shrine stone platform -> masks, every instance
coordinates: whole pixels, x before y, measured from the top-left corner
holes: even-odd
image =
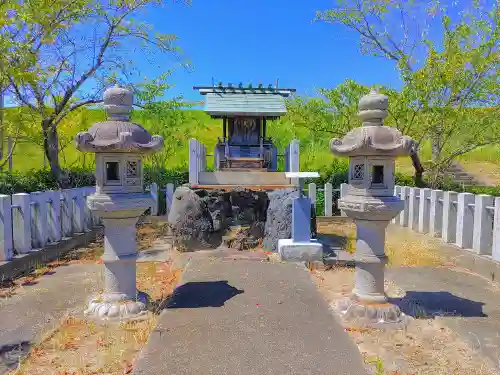
[[[306,269],[301,265],[237,260],[219,260],[193,259],[187,267],[181,283],[167,307],[160,316],[158,325],[135,365],[134,375],[175,374],[217,375],[221,374],[262,375],[350,374],[355,375],[368,374],[357,347],[333,316]]]

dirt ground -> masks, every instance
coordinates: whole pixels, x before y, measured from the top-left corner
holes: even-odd
[[[356,330],[345,327],[349,334],[357,344],[365,362],[371,364],[376,375],[418,375],[496,375],[500,374],[489,362],[463,342],[458,335],[435,319],[412,319],[405,330],[382,330],[370,329]],[[314,277],[321,291],[330,303],[350,294],[354,283],[354,269],[338,268],[327,271],[314,271]],[[395,285],[390,283],[386,283],[386,292],[389,297],[396,298],[404,296],[404,292]]]
[[[133,370],[134,359],[146,343],[154,327],[162,304],[173,291],[180,277],[182,270],[172,270],[170,262],[139,262],[137,266],[137,288],[148,294],[151,299],[150,313],[141,321],[121,323],[99,323],[85,318],[82,314],[69,312],[57,328],[46,333],[42,342],[31,350],[29,355],[11,375],[117,375],[130,374]],[[64,258],[40,267],[31,274],[14,281],[0,289],[4,298],[15,293],[29,282],[34,282],[37,278],[63,264],[82,263],[100,263],[99,259],[103,252],[102,236],[96,242],[67,254]],[[163,235],[165,226],[161,224],[148,224],[139,226],[137,235],[139,251],[149,248],[154,240]]]
[[[496,375],[500,374],[489,361],[460,339],[458,334],[451,330],[437,319],[411,319],[409,325],[403,330],[351,329],[346,326],[346,330],[356,343],[366,362],[372,366],[374,374],[407,375]],[[444,263],[437,253],[439,241],[427,236],[410,236],[403,231],[389,231],[386,240],[386,252],[389,258],[389,267],[433,266],[438,267]],[[313,276],[320,290],[330,304],[350,294],[354,285],[354,268],[335,267],[329,270],[312,270]],[[341,224],[320,224],[317,231],[323,234],[346,235],[349,241],[355,241],[355,226],[348,222]],[[392,283],[386,281],[386,294],[392,298],[402,298],[405,292]],[[355,244],[350,243],[347,248],[355,250]]]

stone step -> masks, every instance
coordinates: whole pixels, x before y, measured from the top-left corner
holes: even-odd
[[[279,190],[292,189],[296,188],[296,185],[287,184],[287,185],[280,184],[278,185],[207,185],[193,184],[190,186],[194,189],[215,190],[222,190],[229,191],[239,189],[245,189],[255,191],[268,191]]]
[[[199,185],[232,185],[239,186],[246,185],[244,186],[267,185],[291,185],[291,181],[286,177],[284,172],[251,171],[253,172],[243,171],[218,171],[214,172],[199,172]]]
[[[266,172],[269,171],[265,168],[221,168],[221,171],[228,172]]]

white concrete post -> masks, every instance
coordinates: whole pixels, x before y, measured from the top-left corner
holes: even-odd
[[[400,198],[401,196],[401,186],[395,185],[394,190],[394,196]],[[399,224],[401,212],[390,222],[394,224]]]
[[[198,173],[199,169],[198,169],[197,146],[197,140],[193,138],[192,137],[189,141],[189,183],[192,184],[198,184]]]
[[[172,183],[168,183],[166,187],[166,212],[168,216],[171,207],[173,203],[173,197],[175,189],[174,184]]]
[[[158,211],[159,203],[158,205],[159,199],[158,190],[158,186],[156,183],[152,183],[150,186],[150,191],[152,199],[151,214],[151,216],[156,216],[158,215]]]
[[[102,224],[102,219],[97,212],[98,211],[92,211],[91,209],[92,224],[93,228],[94,226],[98,226]],[[88,190],[89,196],[95,193],[96,192],[96,188],[94,187],[89,187]],[[86,204],[87,206],[87,203]]]
[[[73,233],[73,229],[72,224],[73,220],[72,218],[73,214],[72,203],[72,197],[70,189],[66,189],[61,191],[61,198],[63,199],[61,202],[61,237],[71,237]]]
[[[71,189],[72,211],[73,223],[72,225],[74,233],[84,233],[84,223],[85,219],[84,214],[84,208],[85,206],[84,201],[83,192],[80,188]]]
[[[494,205],[494,197],[487,195],[475,195],[474,212],[473,244],[472,248],[479,254],[492,255],[492,242],[493,212],[490,208]]]
[[[206,169],[206,163],[207,159],[206,152],[206,146],[204,145],[202,145],[202,171],[205,171]]]
[[[421,233],[428,233],[429,229],[430,209],[430,199],[431,189],[425,188],[420,190],[419,210],[418,219],[418,231]]]
[[[325,207],[324,208],[325,216],[329,217],[333,216],[333,188],[331,183],[326,183],[324,187],[324,203]]]
[[[420,190],[421,189],[412,187],[411,189],[410,187],[409,198],[409,211],[408,224],[408,228],[412,230],[416,230],[418,226],[419,201],[420,195]]]
[[[60,191],[48,191],[50,201],[49,208],[48,222],[49,240],[52,242],[59,242],[61,239],[61,195]]]
[[[92,211],[90,209],[87,204],[87,197],[91,195],[93,193],[91,188],[86,187],[82,189],[83,193],[84,216],[84,230],[87,231],[91,231],[93,227]]]
[[[496,197],[494,201],[494,219],[493,234],[492,257],[495,261],[500,261],[500,197]]]
[[[31,218],[30,195],[25,193],[21,193],[12,195],[12,205],[15,206],[12,211],[13,225],[13,237],[14,249],[20,254],[27,253],[32,250],[31,237]]]
[[[474,194],[468,193],[458,193],[457,215],[456,236],[456,244],[461,248],[472,248],[473,240],[474,212],[473,206],[469,206],[474,204],[475,198]]]
[[[311,203],[315,208],[316,206],[316,184],[314,183],[310,183],[308,186],[308,195],[311,201]]]
[[[340,198],[345,198],[343,197],[347,196],[348,190],[348,184],[344,183],[343,182],[340,186]],[[343,217],[347,217],[347,216],[344,211],[341,210],[341,216]]]
[[[31,203],[31,217],[32,223],[31,227],[32,243],[34,247],[40,249],[44,247],[48,242],[49,238],[48,223],[48,202],[50,195],[49,193],[41,192],[34,192],[30,194]]]
[[[0,195],[0,244],[1,248],[0,255],[0,261],[7,261],[12,259],[13,255],[12,218],[11,197],[8,195]]]
[[[201,146],[200,142],[197,141],[196,144],[196,151],[197,165],[197,169],[198,173],[201,172],[202,168],[201,157]]]
[[[286,172],[290,172],[290,145],[287,145],[285,148],[284,156],[285,162],[285,170]]]
[[[289,155],[290,159],[290,172],[299,172],[300,166],[300,159],[299,142],[297,139],[293,139],[290,143],[290,151]]]
[[[430,194],[430,211],[429,232],[431,236],[436,237],[441,237],[442,230],[443,216],[443,191],[439,190],[432,190]]]
[[[457,209],[456,203],[457,196],[457,192],[449,191],[444,192],[443,205],[443,211],[442,234],[442,238],[445,242],[450,243],[454,243],[456,238]]]
[[[295,139],[293,139],[290,143],[290,150],[289,154],[290,160],[290,172],[299,172],[300,168],[300,160],[299,155],[300,157],[299,146],[299,141]],[[291,179],[291,183],[294,185],[298,185],[299,181],[298,179]]]
[[[409,226],[408,225],[409,219],[409,199],[410,187],[405,186],[401,187],[401,198],[404,202],[404,207],[400,214],[399,219],[399,225],[405,227]]]

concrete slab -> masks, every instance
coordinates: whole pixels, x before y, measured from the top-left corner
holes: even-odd
[[[500,288],[481,277],[451,268],[411,267],[413,268],[388,268],[385,276],[406,291],[406,297],[397,302],[405,313],[422,318],[440,319],[450,328],[456,332],[475,349],[479,351],[493,362],[498,369],[500,354]]]
[[[158,325],[136,363],[134,374],[211,375],[231,374],[246,375],[295,375],[367,374],[359,351],[329,310],[326,302],[320,294],[304,267],[291,263],[273,263],[242,260],[192,259],[177,290],[165,311],[161,314]]]
[[[278,242],[278,251],[280,258],[284,261],[298,262],[311,261],[321,261],[323,256],[323,245],[316,240],[312,239],[308,242],[296,242],[292,239],[280,239]]]
[[[16,367],[20,356],[24,356],[43,334],[48,332],[54,328],[67,311],[84,306],[87,298],[97,290],[99,278],[99,266],[94,264],[73,264],[56,268],[54,274],[43,276],[36,280],[36,285],[26,286],[16,290],[16,294],[10,298],[0,299],[0,374],[4,374]]]

